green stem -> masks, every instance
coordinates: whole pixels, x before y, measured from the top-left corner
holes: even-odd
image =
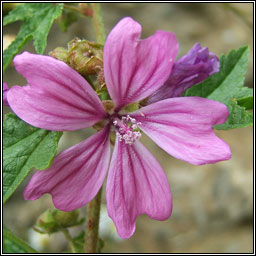
[[[92,20],[93,25],[96,35],[96,41],[99,43],[104,45],[105,39],[104,25],[102,17],[100,8],[100,4],[98,3],[91,3],[90,5],[93,11],[93,15]]]
[[[73,11],[77,12],[81,13],[80,12],[78,9],[77,7],[76,9],[76,7],[65,4],[63,4],[63,6],[64,8],[69,9]]]
[[[98,234],[99,225],[100,213],[101,200],[102,188],[101,188],[95,198],[88,204],[87,211],[87,222],[86,226],[85,243],[85,253],[95,253],[97,252]]]
[[[68,230],[67,229],[63,229],[61,230],[65,237],[69,243],[72,253],[76,253],[75,247],[73,243],[72,238]]]

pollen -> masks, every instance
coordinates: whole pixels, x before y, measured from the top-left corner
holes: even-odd
[[[139,129],[139,127],[141,124],[141,122],[137,122],[135,118],[133,118],[128,115],[126,116],[122,116],[121,119],[115,119],[113,122],[114,127],[115,125],[116,131],[116,136],[119,141],[124,141],[126,145],[127,144],[132,145],[136,140],[140,139],[141,135],[141,133]]]

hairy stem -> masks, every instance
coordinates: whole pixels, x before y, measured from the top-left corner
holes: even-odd
[[[97,252],[98,234],[99,225],[100,213],[101,200],[102,188],[101,188],[95,198],[88,204],[87,211],[87,222],[86,226],[85,243],[85,253],[95,253]]]
[[[98,3],[91,3],[90,5],[93,11],[92,21],[93,25],[96,35],[96,41],[101,44],[104,44],[105,40],[104,24],[103,21],[100,9],[100,4]]]

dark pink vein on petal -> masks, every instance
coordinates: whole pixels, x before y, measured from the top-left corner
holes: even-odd
[[[82,166],[84,166],[88,160],[89,159],[91,158],[96,151],[100,148],[101,152],[99,155],[102,155],[105,149],[105,145],[107,140],[108,138],[105,133],[105,138],[103,142],[98,138],[97,137],[98,142],[96,147],[95,144],[95,140],[92,140],[90,144],[89,143],[88,148],[92,147],[90,146],[94,147],[92,151],[87,155],[82,163],[73,170],[74,171],[70,173],[61,180],[60,180],[57,185],[56,183],[53,187],[49,192],[50,193],[52,193],[55,188],[69,178],[71,176],[76,174],[74,173],[81,171]],[[51,178],[54,179],[55,176],[60,174],[57,173],[68,163],[64,162],[64,164],[59,167]],[[75,154],[70,160],[69,158],[69,162],[71,162],[73,161],[81,155],[79,154]],[[89,179],[93,174],[93,171],[90,171],[89,173],[89,177],[87,176],[87,180],[91,180]],[[104,146],[100,147],[100,146],[102,143]]]

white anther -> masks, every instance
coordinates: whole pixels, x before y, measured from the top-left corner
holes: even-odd
[[[133,132],[130,130],[128,130],[127,133],[128,136],[131,136]]]
[[[134,132],[134,133],[136,137],[136,139],[141,137],[141,133],[138,131],[139,132]]]
[[[137,124],[133,124],[131,127],[133,128],[131,129],[137,129],[138,128]]]
[[[135,118],[133,118],[129,115],[125,116],[122,116],[120,121],[115,120],[113,121],[113,125],[116,126],[116,136],[119,141],[124,141],[126,145],[127,144],[132,145],[135,141],[141,137],[141,132],[137,130],[135,130],[139,128],[138,124],[139,125],[141,125],[141,122],[137,122]]]

